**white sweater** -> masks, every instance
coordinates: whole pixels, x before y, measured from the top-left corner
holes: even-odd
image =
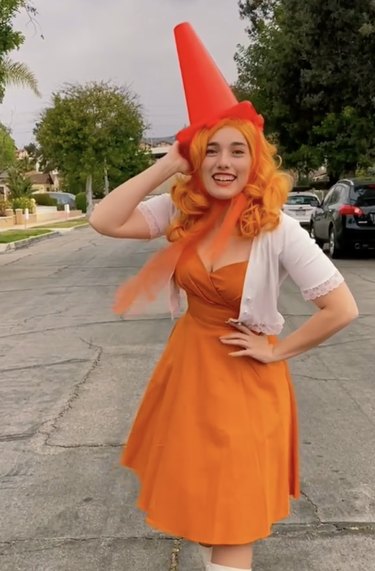
[[[284,319],[278,310],[278,302],[280,286],[288,274],[300,289],[305,300],[312,300],[328,293],[343,283],[344,279],[330,260],[309,236],[296,220],[282,213],[279,226],[275,230],[262,233],[254,239],[251,250],[244,283],[238,320],[246,325],[254,331],[270,335],[277,335],[282,331]],[[141,203],[138,207],[149,225],[151,239],[164,235],[171,220],[176,215],[176,210],[169,194],[161,194]],[[170,285],[170,307],[173,316],[177,315],[180,308],[179,288],[171,278]]]

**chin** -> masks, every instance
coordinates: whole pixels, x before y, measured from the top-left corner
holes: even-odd
[[[220,200],[226,200],[231,199],[238,195],[242,190],[243,189],[217,188],[213,189],[211,188],[207,188],[206,190],[208,195],[212,197],[213,198]]]

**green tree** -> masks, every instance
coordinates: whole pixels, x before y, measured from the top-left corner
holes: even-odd
[[[31,19],[36,13],[35,8],[26,0],[1,0],[0,5],[0,103],[2,102],[7,85],[18,85],[28,87],[33,90],[35,94],[40,95],[37,84],[36,78],[32,72],[25,64],[13,61],[6,56],[11,51],[20,47],[24,41],[24,37],[20,32],[13,29],[13,17],[21,10],[26,10]]]
[[[0,172],[6,170],[10,166],[15,163],[16,159],[16,147],[14,141],[11,136],[9,130],[5,126],[0,123]]]
[[[117,185],[121,176],[122,181],[142,170],[147,164],[148,156],[139,150],[139,145],[146,127],[137,97],[126,88],[104,83],[93,82],[85,85],[69,85],[60,92],[53,94],[52,106],[43,111],[34,133],[45,163],[51,168],[57,168],[67,182],[75,183],[74,190],[79,191],[84,180],[86,189],[88,212],[92,209],[92,199],[93,181],[101,181],[101,188],[104,189],[105,172],[107,172],[111,189]]]
[[[248,30],[251,44],[246,48],[240,48],[236,55],[239,74],[237,89],[241,96],[252,98],[266,118],[268,132],[275,133],[286,164],[306,173],[320,164],[326,164],[330,178],[335,181],[341,174],[354,172],[360,166],[368,164],[374,155],[375,143],[375,76],[373,69],[375,54],[375,3],[371,0],[340,0],[312,0],[302,3],[297,0],[248,0],[239,3],[241,16],[249,21]]]

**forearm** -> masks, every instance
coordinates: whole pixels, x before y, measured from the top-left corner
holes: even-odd
[[[125,224],[139,203],[151,192],[161,184],[176,173],[175,166],[171,162],[161,159],[144,171],[119,186],[108,194],[95,208],[90,218],[90,223],[95,227],[100,227],[109,221],[112,228],[119,227]]]
[[[341,312],[338,316],[337,311],[326,308],[320,310],[310,318],[300,327],[277,344],[274,348],[274,355],[277,361],[292,358],[312,348],[317,346],[349,324],[357,315],[354,311],[350,310]]]

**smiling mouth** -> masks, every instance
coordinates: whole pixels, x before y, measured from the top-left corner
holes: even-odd
[[[237,177],[233,175],[225,174],[216,174],[212,176],[212,177],[215,182],[223,184],[227,184],[231,183],[236,180]]]

